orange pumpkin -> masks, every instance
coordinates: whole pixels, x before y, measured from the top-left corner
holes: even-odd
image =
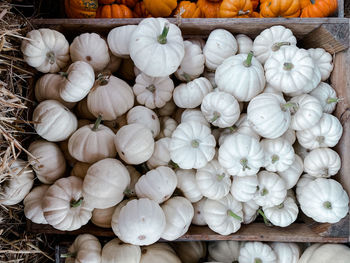
[[[116,1],[114,0],[99,0],[98,3],[101,4],[112,4]]]
[[[200,8],[195,3],[188,1],[181,1],[175,11],[175,15],[178,15],[182,9],[183,11],[183,13],[181,15],[182,18],[201,18],[202,16],[202,12]]]
[[[98,8],[98,0],[65,0],[65,10],[67,17],[72,18],[93,18],[96,16],[96,12]]]
[[[288,18],[293,17],[299,17],[301,12],[300,7],[300,0],[262,0],[260,6],[260,13],[261,17],[269,18],[274,17],[284,17]]]
[[[142,2],[140,2],[136,3],[136,4],[133,10],[134,12],[134,17],[146,18],[147,17],[152,17],[152,16],[149,12],[145,7],[143,0]]]
[[[300,17],[327,17],[331,15],[336,12],[338,7],[338,3],[337,0],[300,0],[301,2],[301,7],[302,9]]]
[[[253,10],[257,10],[259,4],[259,0],[251,0],[253,8]]]
[[[204,15],[205,18],[215,18],[219,17],[219,12],[222,1],[216,2],[211,2],[207,0],[198,0],[197,3],[197,5],[201,10]]]
[[[172,11],[176,8],[177,4],[177,0],[144,0],[144,3],[146,8],[150,13],[152,15],[156,17],[167,17],[171,15]]]
[[[259,13],[254,11],[254,13],[253,11],[250,17],[253,18],[260,18],[261,16]]]
[[[138,1],[139,0],[116,0],[116,3],[125,5],[130,8],[134,8],[136,4]]]
[[[219,16],[225,18],[235,18],[233,17],[242,18],[246,18],[250,17],[250,16],[253,11],[253,7],[251,1],[252,0],[223,0],[223,1],[220,7]]]
[[[96,18],[131,18],[133,17],[133,13],[132,12],[128,7],[124,5],[112,4],[113,5],[108,5],[100,6],[97,11],[96,16]]]

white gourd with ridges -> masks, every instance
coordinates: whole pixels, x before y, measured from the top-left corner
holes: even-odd
[[[132,35],[137,27],[136,25],[128,25],[124,26],[116,27],[109,32],[107,37],[107,41],[109,48],[113,55],[114,55],[121,58],[128,58],[130,54],[129,48],[130,44],[130,39]]]
[[[160,123],[158,117],[156,113],[150,109],[142,106],[136,106],[130,110],[127,114],[127,124],[137,123],[143,125],[151,130],[152,134],[154,138],[157,137],[160,131]]]
[[[273,225],[281,227],[286,227],[293,223],[297,218],[298,212],[298,207],[295,202],[291,197],[287,197],[282,203],[273,207],[263,207],[263,211],[266,217]]]
[[[275,253],[271,248],[270,246],[261,242],[246,242],[240,250],[239,261],[239,263],[253,263],[251,262],[258,263],[277,263],[277,258]]]
[[[257,203],[253,200],[250,200],[250,201],[242,203],[243,219],[243,224],[249,224],[255,220],[258,214],[258,209],[259,211],[260,206],[256,204]]]
[[[96,208],[93,210],[92,215],[91,222],[95,225],[104,228],[111,228],[111,222],[113,214],[115,210],[116,206],[112,206],[112,207],[102,209]]]
[[[207,42],[203,39],[199,37],[197,38],[191,38],[186,40],[190,41],[193,45],[194,44],[198,46],[202,49],[203,49],[206,43]]]
[[[120,234],[118,222],[119,221],[119,217],[121,210],[126,204],[132,200],[136,199],[134,198],[130,198],[132,199],[125,199],[122,201],[117,205],[116,206],[112,215],[111,224],[112,229],[115,235],[119,237]]]
[[[195,174],[196,176],[196,171],[192,169],[178,169],[176,170],[177,182],[177,188],[179,188],[183,194],[190,202],[194,203],[200,201],[203,197],[203,196],[197,185]]]
[[[301,252],[299,245],[296,243],[275,242],[270,245],[276,254],[278,262],[279,263],[298,263],[300,258]]]
[[[151,157],[147,162],[147,165],[149,169],[153,169],[159,166],[167,166],[171,160],[170,155],[169,149],[170,143],[170,138],[166,137],[160,139],[155,142],[154,147],[154,151]]]
[[[273,93],[278,95],[282,97],[283,97],[283,93],[279,90],[277,90],[271,86],[271,85],[267,83],[264,90],[263,89],[263,93]]]
[[[239,34],[235,36],[238,46],[238,54],[248,54],[251,50],[252,52],[253,46],[253,42],[251,38],[250,39],[247,35],[241,34]]]
[[[321,82],[315,89],[310,92],[310,94],[319,100],[323,108],[323,112],[327,113],[331,113],[334,111],[337,104],[341,99],[337,98],[337,96],[336,91],[328,84],[329,83]]]
[[[295,143],[296,139],[296,134],[294,130],[290,128],[288,128],[288,130],[280,137],[286,140],[292,145]]]
[[[251,176],[234,176],[232,182],[231,189],[230,191],[234,198],[241,202],[247,202],[253,199],[257,190],[258,182],[256,174]]]
[[[100,263],[111,263],[120,262],[135,263],[139,263],[141,258],[141,248],[138,246],[123,243],[122,241],[117,238],[115,238],[105,244],[103,247],[101,257],[102,255],[102,262]]]
[[[175,249],[176,253],[179,257],[183,263],[197,263],[201,261],[206,258],[207,251],[207,247],[206,242],[196,241],[189,241],[187,242],[175,242],[172,244],[174,249]]]
[[[198,122],[210,128],[210,125],[206,119],[202,111],[197,109],[185,109],[181,115],[181,123],[189,122],[191,121]]]
[[[333,70],[332,58],[331,54],[327,52],[322,48],[311,48],[307,50],[309,54],[314,61],[316,66],[318,67],[321,73],[321,80],[324,81],[328,79],[330,75]]]
[[[208,198],[203,197],[200,201],[193,203],[194,211],[194,216],[192,220],[192,224],[202,226],[208,225],[207,224],[203,215],[203,211],[205,203],[207,199]]]
[[[39,185],[41,186],[34,187],[24,199],[23,201],[24,207],[24,213],[27,219],[31,220],[33,223],[40,224],[47,224],[47,222],[43,214],[43,211],[41,203],[42,203],[42,199],[46,192],[49,187],[49,185]]]
[[[298,181],[296,187],[296,191],[295,191],[297,199],[299,198],[299,196],[303,191],[304,186],[305,186],[310,182],[317,179],[318,178],[307,174],[303,174]]]
[[[209,257],[216,261],[221,262],[238,262],[239,253],[240,249],[240,243],[237,241],[226,240],[224,241],[219,241],[209,242],[208,245],[208,249]]]
[[[90,262],[101,263],[101,249],[102,251],[101,245],[99,241],[95,236],[88,234],[79,234],[81,235],[77,236],[72,244],[68,249],[67,254],[69,255],[73,255],[66,258],[65,263],[86,262]]]
[[[278,172],[278,174],[285,182],[287,190],[288,189],[290,189],[294,187],[297,183],[300,177],[303,172],[303,168],[304,168],[303,164],[303,160],[296,154],[295,153],[295,157],[294,161],[287,170],[280,172]]]
[[[158,139],[166,137],[171,137],[173,132],[174,132],[178,125],[178,123],[173,119],[167,116],[165,116],[160,118],[160,130],[161,128],[159,135],[158,134]]]
[[[177,263],[181,263],[181,261],[169,244],[163,243],[159,243],[144,247],[142,249],[142,254],[141,258],[140,263],[152,263],[156,262]]]

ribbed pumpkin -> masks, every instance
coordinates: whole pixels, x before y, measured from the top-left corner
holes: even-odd
[[[114,0],[99,0],[98,3],[101,4],[112,4],[116,1]]]
[[[250,17],[253,18],[260,18],[261,16],[259,12],[254,11],[254,13],[253,11]]]
[[[133,17],[133,13],[132,12],[128,7],[124,5],[112,4],[113,5],[108,5],[100,6],[97,11],[96,16],[96,18],[131,18]]]
[[[138,1],[139,0],[115,0],[116,2],[116,3],[125,5],[130,8],[134,8]]]
[[[221,5],[220,7],[219,16],[225,18],[248,18],[253,11],[253,7],[251,1],[252,0],[224,0]]]
[[[146,18],[147,17],[152,17],[152,16],[146,8],[144,3],[142,0],[141,2],[137,2],[133,10],[134,14],[134,17]]]
[[[216,2],[211,2],[207,0],[198,0],[197,5],[201,10],[204,15],[205,18],[215,18],[219,17],[219,12],[222,1]]]
[[[338,3],[337,0],[300,0],[301,8],[302,9],[300,17],[327,17],[331,15],[335,12],[336,12],[338,7]]]
[[[183,11],[183,13],[181,15],[182,18],[200,18],[202,17],[202,13],[201,9],[196,5],[198,4],[188,1],[181,1],[175,11],[175,15],[178,15],[182,9]]]
[[[300,0],[264,0],[265,1],[261,1],[260,8],[260,13],[262,17],[270,18],[271,17],[284,17],[288,18],[293,17],[299,17],[301,12],[300,7]]]
[[[98,7],[98,0],[65,0],[65,10],[67,17],[72,18],[93,18],[96,16],[96,12]]]
[[[177,5],[177,0],[144,0],[144,3],[146,8],[153,16],[158,17],[168,17],[176,7]]]

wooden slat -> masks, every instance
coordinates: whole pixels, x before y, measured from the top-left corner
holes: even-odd
[[[338,6],[337,17],[342,18],[344,17],[344,0],[338,0]]]

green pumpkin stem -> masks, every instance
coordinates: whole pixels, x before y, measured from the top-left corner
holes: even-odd
[[[55,53],[52,51],[50,53],[49,51],[46,55],[48,59],[50,64],[54,64],[56,61]]]
[[[263,218],[264,222],[266,226],[272,226],[272,225],[268,219],[267,218],[263,211],[260,209],[258,210],[258,214],[260,214]]]
[[[239,215],[235,214],[232,210],[228,210],[227,213],[227,214],[235,219],[236,219],[240,221],[242,221],[242,219]]]
[[[281,108],[283,111],[292,110],[292,111],[297,107],[298,107],[297,103],[291,102],[287,102],[289,103],[281,104]]]
[[[263,263],[261,259],[259,258],[255,258],[254,261],[254,263]]]
[[[210,121],[211,123],[215,122],[219,117],[220,119],[220,113],[219,113],[215,111],[213,115],[214,115],[212,119]]]
[[[196,140],[192,140],[191,145],[193,148],[198,148],[199,146],[199,142]]]
[[[282,204],[278,205],[278,209],[283,209],[284,207],[284,203],[280,203]]]
[[[75,258],[77,255],[77,253],[64,253],[63,255],[62,253],[60,257],[63,258]]]
[[[252,51],[248,53],[247,58],[243,63],[244,66],[246,67],[250,67],[252,64],[253,53]]]
[[[271,48],[272,51],[278,51],[282,46],[286,46],[286,45],[290,46],[292,44],[289,42],[276,42],[278,43],[274,43]]]
[[[340,101],[340,99],[336,98],[328,98],[326,101],[327,104],[336,103]]]
[[[294,65],[293,64],[289,62],[285,62],[283,65],[283,69],[287,71],[289,71],[293,69],[294,67]]]
[[[248,160],[245,158],[244,158],[240,160],[240,164],[242,165],[243,169],[244,172],[246,169],[250,170],[251,169],[248,165]]]
[[[59,72],[59,75],[65,78],[67,78],[69,74],[66,72]]]
[[[82,203],[83,201],[83,197],[82,197],[78,200],[72,200],[70,203],[70,205],[73,209],[75,207],[79,207]]]
[[[273,154],[271,160],[273,165],[275,163],[279,160],[279,156],[274,154],[274,156]]]
[[[147,90],[153,93],[154,91],[155,93],[156,87],[153,85],[155,84],[152,84],[147,87],[146,88]]]
[[[107,85],[109,83],[109,79],[111,75],[111,72],[110,71],[106,71],[106,72],[99,73],[97,77],[97,81],[101,87],[102,86]]]
[[[236,125],[232,125],[234,126],[228,127],[228,128],[232,134],[233,133],[236,132],[238,128]]]
[[[169,30],[169,23],[165,23],[163,30],[161,34],[161,35],[158,36],[158,42],[161,44],[166,44],[167,42],[167,37]]]
[[[222,181],[225,177],[225,174],[224,173],[220,175],[217,175],[217,179],[218,181]]]
[[[327,209],[332,209],[332,204],[328,201],[327,201],[323,203],[323,206]]]
[[[264,196],[268,194],[269,192],[265,187],[261,192],[261,196]]]
[[[168,166],[169,166],[173,169],[178,169],[179,168],[178,164],[177,164],[171,160],[170,160],[168,164]]]
[[[99,115],[95,122],[93,127],[92,130],[92,131],[96,131],[98,128],[102,120],[102,115]]]

